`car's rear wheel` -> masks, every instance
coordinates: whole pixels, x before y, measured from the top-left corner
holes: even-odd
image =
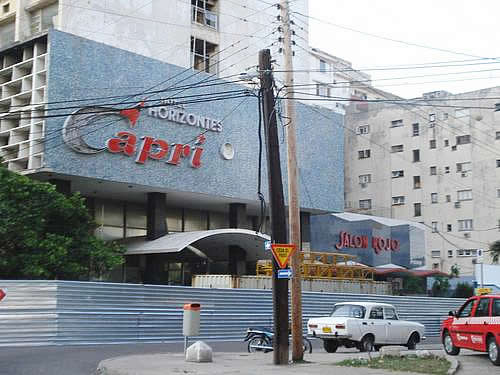
[[[489,337],[488,342],[487,340],[488,350],[488,355],[491,362],[495,365],[500,365],[500,350],[499,346],[494,337]]]
[[[447,330],[444,334],[443,339],[443,345],[445,352],[449,355],[458,355],[460,351],[460,348],[456,347],[453,343],[453,341],[448,331],[447,333]]]
[[[409,350],[415,350],[417,345],[419,342],[420,341],[418,333],[414,332],[410,337],[406,345]]]
[[[360,343],[359,348],[360,351],[363,352],[369,352],[373,351],[374,347],[374,337],[370,335],[365,335],[367,336],[364,336]]]
[[[331,353],[335,353],[337,350],[339,346],[339,343],[335,340],[325,340],[327,339],[323,340],[323,345],[326,352]]]

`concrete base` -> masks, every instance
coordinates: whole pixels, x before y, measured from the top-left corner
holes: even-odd
[[[186,362],[195,362],[199,363],[204,362],[212,362],[212,348],[208,345],[202,341],[198,341],[193,344],[187,348],[186,353]]]

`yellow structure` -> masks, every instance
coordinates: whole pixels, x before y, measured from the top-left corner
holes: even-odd
[[[374,269],[369,267],[356,264],[355,260],[356,256],[338,253],[314,252],[300,252],[302,279],[332,279],[355,280],[374,280]],[[272,276],[272,264],[271,260],[260,260],[257,262],[256,273],[259,276]]]

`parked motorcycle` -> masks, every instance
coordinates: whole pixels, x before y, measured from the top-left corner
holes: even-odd
[[[273,351],[273,342],[274,334],[272,330],[265,328],[248,328],[244,340],[245,342],[248,341],[248,353],[263,352],[265,353]],[[304,336],[303,339],[303,349],[304,353],[312,353],[312,346],[311,342],[308,338]]]

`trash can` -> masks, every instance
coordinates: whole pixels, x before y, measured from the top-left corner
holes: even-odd
[[[201,305],[198,303],[190,303],[184,304],[183,321],[183,335],[186,337],[195,336],[199,336],[200,332],[200,315]]]

